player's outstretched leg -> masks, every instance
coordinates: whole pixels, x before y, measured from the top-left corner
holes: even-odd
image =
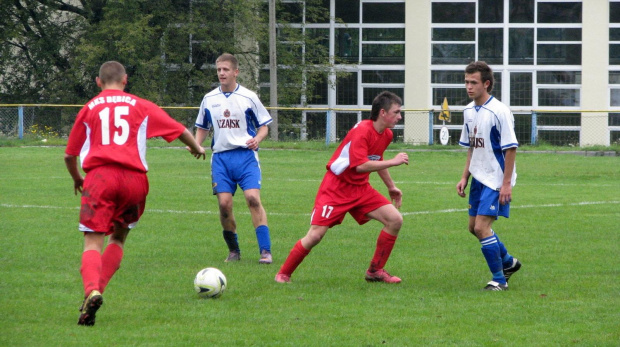
[[[305,249],[299,239],[290,252],[287,258],[275,277],[275,281],[281,283],[285,283],[290,282],[290,278],[292,274],[299,265],[310,252],[310,250]]]
[[[401,279],[388,273],[383,269],[388,260],[395,243],[397,236],[392,235],[382,230],[379,235],[376,245],[376,249],[372,260],[371,261],[370,266],[365,275],[366,281],[371,282],[400,283]]]

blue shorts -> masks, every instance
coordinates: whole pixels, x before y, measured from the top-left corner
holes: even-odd
[[[261,171],[257,152],[246,148],[239,148],[237,149],[212,154],[211,163],[212,189],[214,195],[221,193],[230,193],[234,195],[238,184],[244,192],[247,189],[261,189]]]
[[[499,191],[490,188],[484,185],[472,177],[472,181],[470,186],[469,205],[469,215],[472,216],[482,215],[489,216],[495,216],[496,220],[500,215],[508,219],[509,217],[510,204],[501,205],[499,202]]]

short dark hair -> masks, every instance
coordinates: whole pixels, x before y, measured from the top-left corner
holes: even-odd
[[[127,73],[123,65],[116,61],[109,61],[102,64],[99,70],[99,79],[103,85],[107,85],[111,83],[121,83],[123,80],[123,76]]]
[[[467,65],[465,69],[465,74],[472,74],[478,72],[480,72],[482,84],[487,81],[491,81],[487,88],[487,92],[491,94],[494,84],[494,80],[493,71],[489,65],[484,61],[474,61]]]
[[[233,70],[237,70],[239,65],[237,58],[233,55],[229,53],[223,53],[223,54],[219,56],[216,60],[216,64],[219,62],[227,61],[231,62]]]
[[[376,121],[378,118],[381,109],[387,111],[391,108],[393,104],[397,104],[402,107],[402,99],[398,96],[392,92],[388,91],[383,91],[375,97],[372,103],[372,106],[370,118],[371,120]]]

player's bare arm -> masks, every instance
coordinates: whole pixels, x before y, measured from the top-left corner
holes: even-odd
[[[504,177],[500,191],[499,200],[500,204],[504,205],[511,202],[512,198],[512,191],[511,178],[514,171],[515,162],[516,156],[516,147],[505,150],[507,151],[505,153]]]
[[[473,149],[471,147],[468,151],[468,153],[467,160],[464,168],[461,180],[458,182],[456,186],[457,194],[462,197],[466,197],[465,189],[466,189],[470,175],[469,168]]]
[[[390,175],[388,169],[376,171],[388,189],[388,193],[394,206],[398,209],[402,206],[402,191],[395,186],[395,184]]]
[[[197,142],[189,131],[189,130],[185,129],[183,133],[179,137],[180,141],[187,145],[187,148],[190,152],[196,159],[200,159],[202,157],[203,161],[206,157],[204,148]]]
[[[66,154],[65,153],[64,160],[67,168],[74,182],[74,193],[76,196],[79,191],[81,194],[84,181],[83,177],[78,169],[77,156]]]
[[[378,161],[368,161],[356,167],[357,172],[375,172],[381,170],[387,169],[394,166],[398,166],[404,164],[408,165],[409,161],[407,153],[402,152],[397,154],[394,158],[388,160]]]
[[[259,147],[260,142],[267,136],[268,132],[268,128],[265,124],[258,129],[256,136],[250,139],[246,142],[246,144],[248,148],[253,150],[257,150]]]

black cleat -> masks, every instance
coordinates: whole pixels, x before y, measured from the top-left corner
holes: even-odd
[[[507,291],[508,289],[508,284],[501,284],[499,283],[494,281],[490,281],[483,289],[483,290],[488,291]]]
[[[508,282],[512,275],[518,271],[519,271],[522,265],[516,258],[513,258],[513,264],[509,268],[503,269],[503,271],[506,281]]]
[[[78,321],[78,325],[93,326],[95,323],[95,316],[97,311],[103,303],[103,299],[101,294],[98,290],[93,290],[85,300],[80,308],[80,316]]]

